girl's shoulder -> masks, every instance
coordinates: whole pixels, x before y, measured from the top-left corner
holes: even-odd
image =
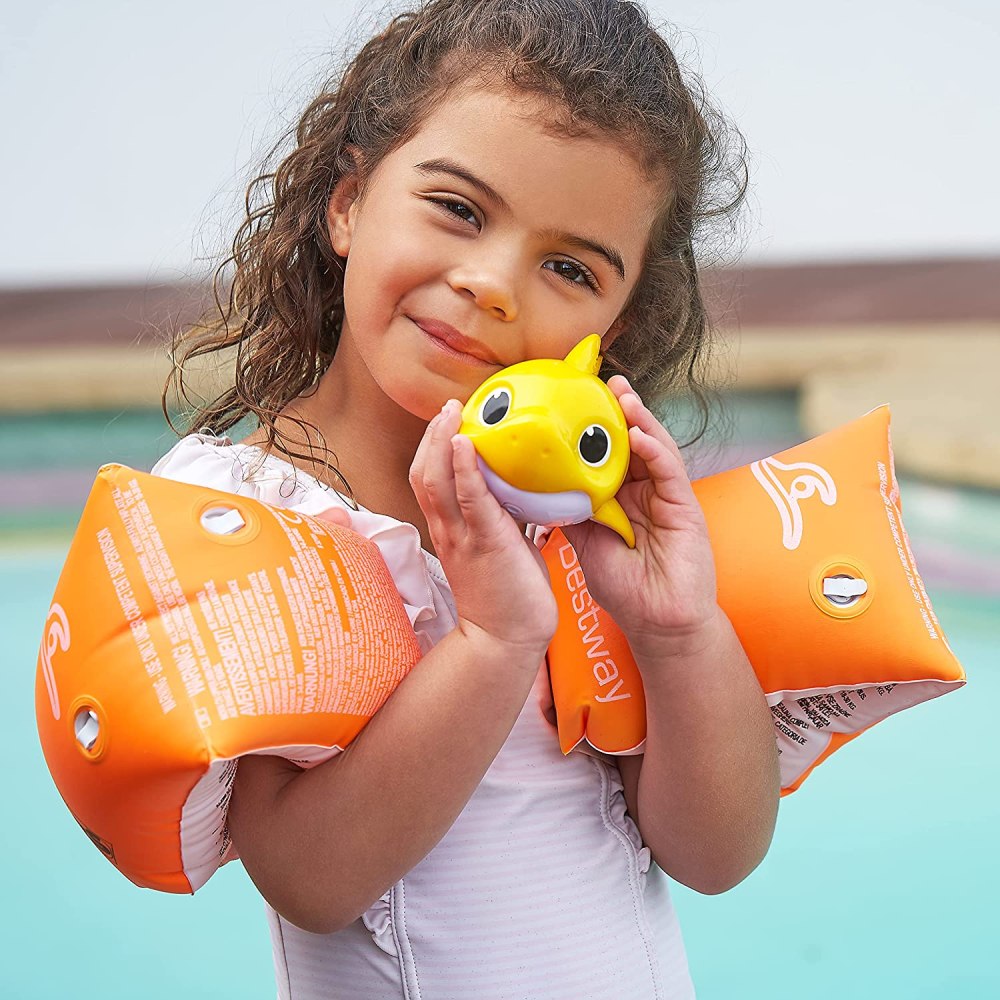
[[[256,445],[233,442],[229,437],[200,432],[184,436],[164,455],[158,460],[151,470],[154,475],[250,497],[278,507],[294,509],[303,513],[317,514],[336,506],[354,511],[351,502],[331,487],[276,455],[266,452]]]
[[[387,565],[413,624],[438,618],[450,590],[438,560],[422,549],[418,529],[411,524],[354,505],[336,490],[278,456],[264,451],[255,445],[233,442],[230,438],[206,433],[194,433],[181,438],[151,469],[152,474],[178,481],[249,497],[269,505],[316,517],[336,506],[349,510],[351,528],[375,543]]]

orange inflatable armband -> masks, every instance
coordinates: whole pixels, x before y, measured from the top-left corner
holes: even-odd
[[[225,828],[226,809],[238,757],[250,753],[279,754],[307,767],[329,758],[350,742],[421,655],[417,639],[377,545],[349,529],[243,497],[107,465],[100,470],[83,513],[49,611],[39,657],[36,686],[36,717],[46,762],[70,811],[101,851],[135,884],[173,892],[194,892],[233,854]]]
[[[888,407],[877,408],[861,419],[770,458],[694,482],[694,490],[706,516],[717,569],[719,605],[730,618],[770,705],[779,748],[783,791],[794,791],[816,765],[853,737],[888,716],[960,687],[966,678],[939,627],[908,544],[892,462]],[[591,600],[575,552],[560,531],[553,532],[543,550],[559,605],[559,628],[547,654],[563,753],[584,742],[613,755],[640,752],[646,734],[641,676],[623,635],[609,616]]]
[[[193,892],[233,853],[224,826],[237,758],[250,753],[278,754],[308,768],[346,747],[420,657],[420,648],[395,584],[376,544],[349,529],[245,497],[107,465],[100,471],[76,532],[48,614],[38,661],[35,714],[46,762],[69,809],[97,846],[132,882],[170,892]],[[732,621],[771,705],[785,791],[794,789],[833,750],[884,717],[959,687],[965,679],[937,624],[903,531],[888,433],[888,409],[882,407],[852,424],[761,462],[694,483],[707,519],[716,560],[719,603]],[[561,749],[567,753],[583,741],[612,754],[641,752],[646,732],[641,677],[623,633],[591,599],[573,548],[556,529],[544,549],[561,618],[548,655]]]

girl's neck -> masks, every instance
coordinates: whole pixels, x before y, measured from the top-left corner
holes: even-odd
[[[434,553],[423,514],[409,485],[409,469],[426,424],[386,397],[371,379],[355,378],[345,352],[339,352],[313,392],[292,401],[283,411],[283,416],[294,416],[321,431],[331,455],[330,462],[346,479],[358,504],[367,509],[413,524],[419,531],[423,548]],[[309,444],[321,455],[320,441],[313,430],[303,431],[296,423],[278,417],[277,428],[283,433],[288,450],[309,452]],[[281,455],[300,469],[344,493],[343,485],[321,462]],[[265,433],[260,429],[246,438],[245,443],[265,446]]]

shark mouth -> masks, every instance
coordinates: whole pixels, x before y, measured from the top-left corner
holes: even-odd
[[[589,496],[581,491],[567,491],[548,493],[526,491],[513,486],[490,469],[480,456],[478,466],[490,491],[504,509],[519,521],[538,525],[557,526],[581,522],[593,517],[593,507]]]

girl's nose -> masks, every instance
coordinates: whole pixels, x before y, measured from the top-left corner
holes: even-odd
[[[479,307],[489,312],[497,318],[507,321],[512,321],[517,317],[518,305],[514,279],[499,262],[493,262],[493,266],[486,262],[467,262],[453,269],[449,277],[449,283],[453,289],[463,295],[470,296]]]

